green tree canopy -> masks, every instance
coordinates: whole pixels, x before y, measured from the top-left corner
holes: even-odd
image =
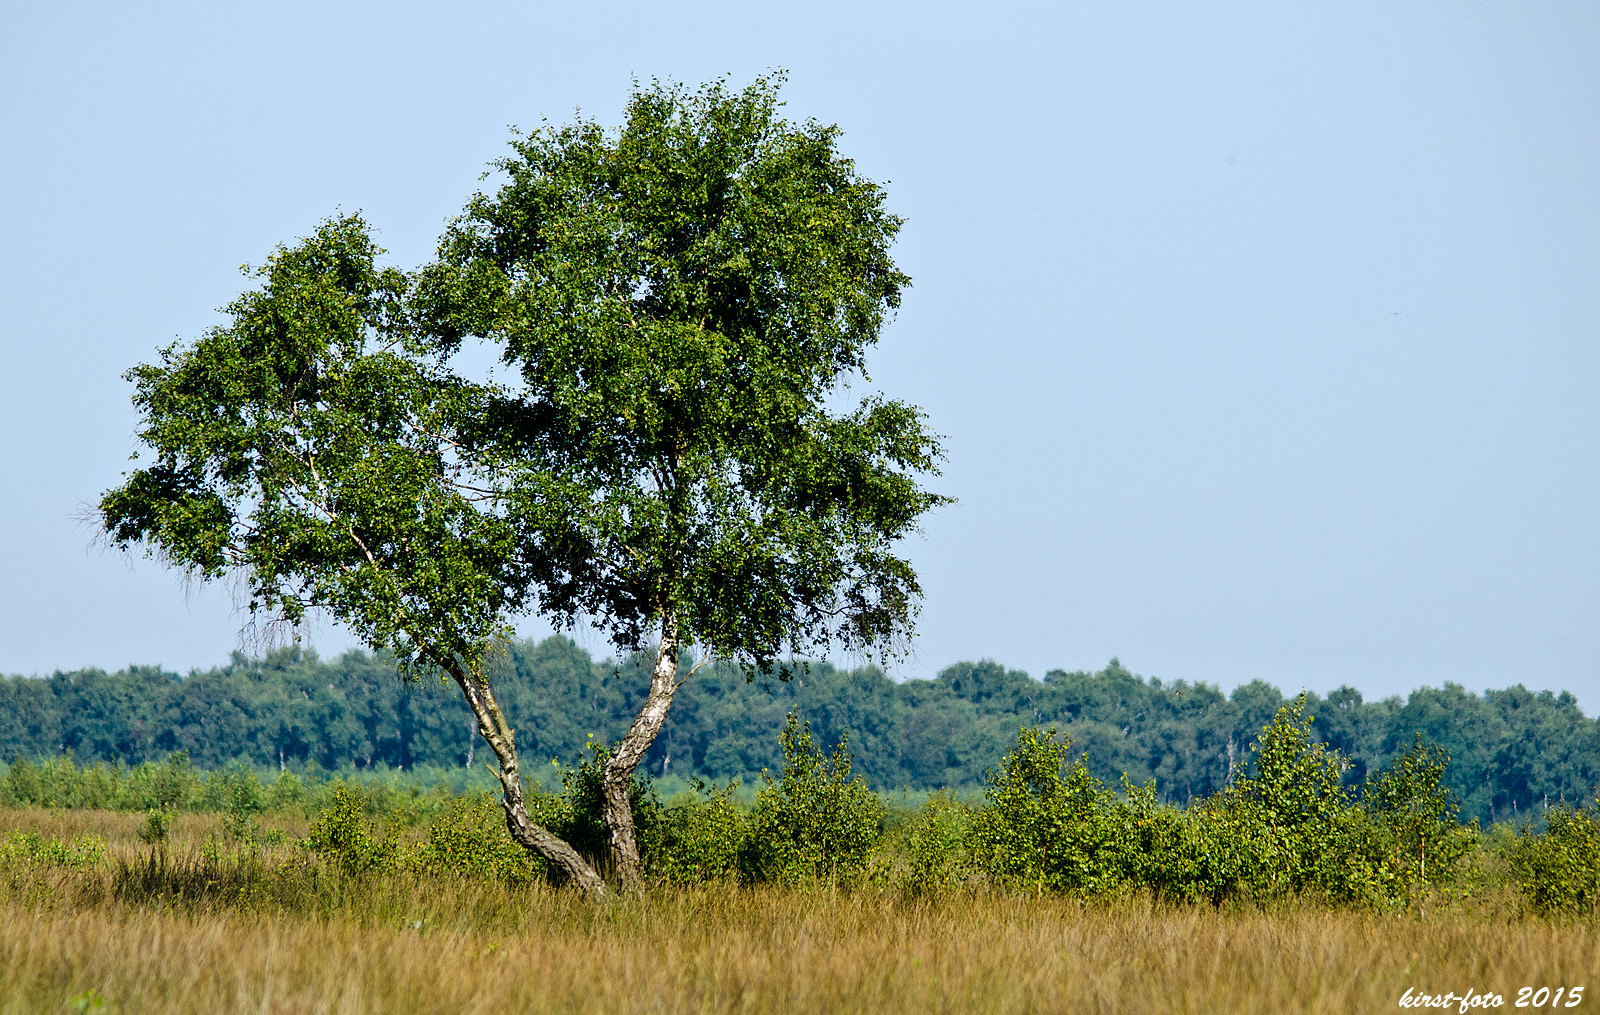
[[[669,616],[680,640],[763,667],[781,653],[829,644],[868,650],[904,633],[919,589],[912,568],[891,549],[940,498],[917,487],[916,474],[933,471],[939,451],[915,407],[879,398],[865,399],[853,413],[830,412],[826,399],[863,361],[908,281],[887,254],[901,221],[883,210],[884,193],[836,152],[837,128],[778,120],[776,83],[763,80],[736,94],[715,83],[693,93],[661,84],[635,94],[619,133],[586,121],[521,137],[498,167],[509,180],[494,195],[477,195],[442,240],[440,261],[423,271],[420,288],[428,326],[444,346],[473,335],[497,343],[522,383],[486,417],[480,443],[515,442],[517,519],[540,578],[543,608],[564,617],[596,617],[624,651],[640,648]]]

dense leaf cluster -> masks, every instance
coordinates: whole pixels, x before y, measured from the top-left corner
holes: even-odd
[[[1158,800],[1184,804],[1216,793],[1260,767],[1248,746],[1285,702],[1278,690],[1257,681],[1226,695],[1208,685],[1140,679],[1115,662],[1097,673],[1052,671],[1042,682],[990,662],[956,664],[930,680],[892,681],[875,669],[844,670],[814,663],[789,682],[748,682],[737,669],[704,668],[683,686],[671,718],[645,761],[649,772],[725,780],[781,766],[777,733],[793,707],[828,744],[848,733],[857,773],[875,788],[978,788],[1009,747],[1019,726],[1056,726],[1086,755],[1087,772],[1113,787],[1125,771],[1136,786],[1153,780]],[[327,662],[296,649],[183,676],[143,666],[111,674],[93,670],[0,680],[0,758],[53,756],[69,750],[78,761],[134,764],[184,749],[201,768],[218,768],[235,759],[258,765],[357,769],[481,765],[486,757],[459,694],[430,680],[404,681],[391,661],[355,652]],[[1307,698],[1313,736],[1349,762],[1339,779],[1349,792],[1421,734],[1452,758],[1443,780],[1460,800],[1463,817],[1488,822],[1591,798],[1600,776],[1600,723],[1583,715],[1572,696],[1512,688],[1477,695],[1450,684],[1370,703],[1350,688]],[[596,661],[567,638],[513,644],[493,662],[495,680],[530,766],[578,763],[589,740],[610,744],[626,729],[647,682],[647,660]]]
[[[777,77],[735,91],[716,81],[693,91],[661,82],[637,90],[616,132],[587,119],[518,136],[497,168],[502,186],[473,197],[439,242],[439,259],[418,272],[412,303],[421,330],[447,352],[464,340],[487,340],[518,375],[459,436],[463,446],[501,462],[501,503],[518,525],[518,553],[536,575],[538,610],[548,615],[596,620],[625,650],[642,647],[669,617],[682,638],[762,668],[783,652],[836,643],[848,650],[887,648],[908,630],[921,591],[910,565],[893,551],[926,511],[948,500],[919,488],[917,473],[936,474],[940,448],[914,406],[874,396],[842,414],[828,408],[851,375],[864,373],[866,354],[910,282],[888,255],[902,221],[884,208],[887,193],[838,152],[838,128],[780,119]]]
[[[960,847],[945,864],[957,874],[964,867],[994,882],[1086,896],[1114,896],[1138,890],[1178,901],[1314,897],[1333,902],[1387,905],[1404,901],[1457,874],[1458,861],[1479,841],[1475,828],[1457,823],[1454,797],[1443,785],[1439,751],[1419,741],[1372,779],[1358,798],[1344,787],[1345,759],[1312,738],[1304,696],[1282,707],[1252,745],[1257,772],[1186,808],[1160,806],[1152,791],[1125,783],[1116,795],[1068,754],[1070,743],[1051,730],[1022,729],[1003,763],[990,775],[986,805],[971,812]]]

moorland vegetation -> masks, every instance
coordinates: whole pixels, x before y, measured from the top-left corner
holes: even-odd
[[[1250,904],[1296,899],[1379,910],[1403,909],[1429,897],[1513,897],[1528,911],[1594,915],[1600,905],[1600,812],[1595,804],[1549,806],[1518,825],[1461,822],[1456,797],[1445,784],[1448,753],[1420,738],[1350,791],[1347,759],[1315,738],[1303,696],[1281,707],[1248,748],[1254,763],[1216,793],[1179,807],[1162,801],[1151,784],[1101,782],[1058,730],[1023,726],[977,798],[941,791],[893,808],[856,774],[848,739],[826,752],[792,711],[779,736],[781,769],[761,774],[752,799],[741,800],[735,781],[719,785],[697,779],[665,801],[648,776],[634,777],[629,801],[646,871],[655,883],[807,886],[920,895],[959,891],[1050,893],[1088,899],[1143,897],[1175,903]],[[202,774],[180,753],[130,768],[17,760],[0,780],[0,795],[10,807],[142,810],[138,834],[150,851],[114,870],[112,894],[138,899],[199,897],[295,906],[312,905],[329,875],[355,879],[383,874],[456,877],[512,885],[565,882],[564,870],[515,845],[491,796],[411,780],[303,777],[285,769],[268,782],[242,764]],[[586,758],[563,773],[560,789],[528,793],[529,812],[604,872],[607,848],[602,782],[609,747],[592,742]],[[7,841],[8,858],[75,867],[93,867],[103,851],[92,838],[56,843],[25,834]],[[166,848],[175,818],[197,812],[218,814],[221,822],[199,852],[175,853]],[[261,849],[290,849],[289,861],[267,863]],[[292,818],[303,831],[287,832],[274,818]]]
[[[635,777],[629,798],[647,872],[646,890],[596,901],[512,839],[494,794],[423,785],[420,773],[261,773],[241,763],[204,773],[182,753],[132,766],[18,761],[0,779],[0,995],[11,1010],[360,1012],[365,1011],[579,1011],[819,1011],[870,1006],[882,1011],[1278,1011],[1288,995],[1302,1011],[1386,1009],[1407,989],[1438,992],[1464,985],[1512,996],[1518,984],[1580,989],[1595,976],[1600,870],[1600,805],[1555,805],[1515,824],[1462,823],[1444,778],[1447,754],[1420,739],[1349,792],[1346,759],[1314,738],[1304,696],[1280,708],[1247,751],[1255,763],[1217,793],[1184,806],[1162,802],[1151,786],[1102,784],[1058,730],[1021,727],[979,795],[879,796],[855,774],[848,739],[828,752],[791,712],[778,738],[782,764],[747,793],[697,780],[665,800],[648,777]],[[607,851],[600,787],[607,749],[595,744],[554,790],[529,793],[530,812],[604,871]]]
[[[1115,661],[1096,673],[1053,670],[1041,681],[987,660],[953,665],[931,680],[892,680],[876,668],[839,669],[822,662],[796,669],[795,680],[749,680],[735,667],[709,665],[683,684],[660,734],[641,764],[670,794],[694,777],[754,786],[760,771],[781,765],[778,735],[791,708],[828,744],[849,736],[856,772],[878,792],[947,790],[976,794],[1021,726],[1053,726],[1072,739],[1095,778],[1116,787],[1123,774],[1171,804],[1211,797],[1253,765],[1248,745],[1286,700],[1280,690],[1257,680],[1226,694],[1210,684],[1140,678]],[[154,667],[60,672],[46,678],[0,678],[0,759],[41,761],[68,754],[80,765],[136,766],[182,750],[199,769],[219,769],[235,761],[262,770],[418,774],[424,785],[487,788],[483,764],[489,755],[459,694],[435,680],[402,680],[392,659],[353,651],[331,661],[293,647],[184,675]],[[1312,736],[1348,762],[1340,778],[1356,794],[1367,777],[1409,747],[1418,733],[1451,756],[1443,781],[1460,802],[1462,816],[1488,826],[1590,799],[1600,783],[1600,722],[1584,715],[1571,695],[1512,688],[1476,694],[1450,684],[1369,702],[1348,686],[1305,701]],[[627,730],[649,681],[649,654],[597,660],[565,636],[512,643],[490,661],[489,674],[528,760],[524,777],[559,788],[560,772],[578,763],[591,740],[612,744]]]

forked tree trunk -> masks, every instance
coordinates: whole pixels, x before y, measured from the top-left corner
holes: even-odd
[[[643,890],[644,880],[629,796],[630,778],[663,727],[677,684],[677,670],[680,648],[679,634],[675,619],[669,613],[663,621],[662,634],[646,699],[626,734],[607,761],[603,774],[603,815],[609,834],[610,855],[616,874],[625,890],[637,893]]]
[[[499,762],[498,777],[502,786],[504,808],[508,830],[514,840],[527,849],[563,870],[577,887],[592,898],[599,899],[606,895],[607,887],[603,878],[566,842],[528,817],[512,730],[494,697],[490,683],[482,675],[451,661],[445,667],[461,688],[478,723],[478,730],[492,748]]]

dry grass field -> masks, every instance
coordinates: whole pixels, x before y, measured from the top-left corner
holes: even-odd
[[[0,1012],[349,1013],[676,1012],[1392,1012],[1405,990],[1498,992],[1512,1011],[1519,987],[1600,987],[1600,933],[1592,923],[1553,923],[1492,910],[1379,915],[1301,907],[1270,911],[1155,906],[1140,900],[1088,907],[1068,899],[968,894],[912,901],[892,893],[840,893],[724,887],[656,891],[648,898],[593,906],[564,891],[390,878],[310,908],[115,900],[104,869],[137,851],[136,817],[88,813],[8,812],[0,815],[0,836],[24,827],[61,840],[91,830],[109,840],[109,857],[91,870],[12,865],[0,879]],[[182,838],[208,835],[207,819],[196,816],[175,831]]]

